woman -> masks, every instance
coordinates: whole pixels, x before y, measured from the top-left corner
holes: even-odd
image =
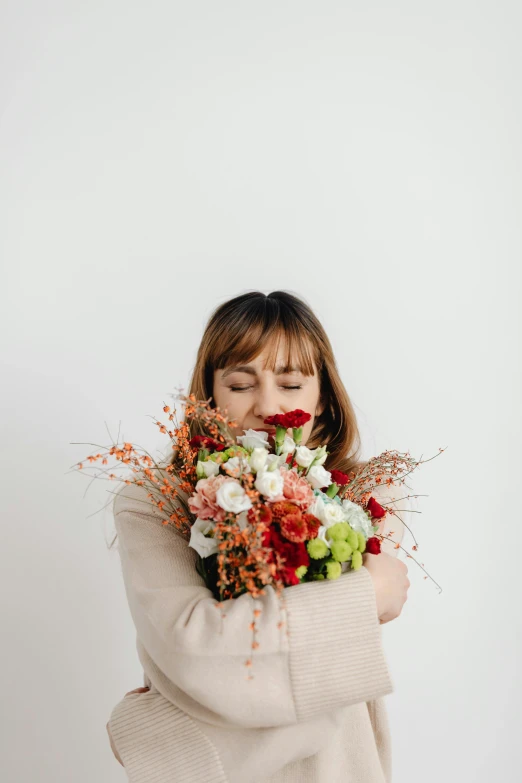
[[[144,670],[144,687],[128,693],[114,708],[107,726],[114,752],[125,767],[131,783],[356,783],[388,783],[391,779],[390,735],[383,698],[394,690],[382,647],[380,624],[398,617],[408,594],[407,565],[396,559],[394,546],[378,555],[364,554],[363,567],[343,573],[338,579],[286,587],[283,611],[272,587],[256,603],[262,612],[257,621],[259,648],[254,655],[253,679],[248,679],[243,664],[251,652],[252,597],[245,595],[218,604],[195,569],[197,554],[171,526],[162,524],[163,514],[147,498],[145,488],[125,484],[115,495],[114,514],[127,597],[137,632],[137,651]],[[268,295],[250,291],[220,305],[208,320],[188,391],[200,399],[210,399],[237,421],[236,436],[246,429],[266,429],[264,418],[300,407],[313,415],[303,429],[302,443],[312,448],[326,443],[330,454],[324,467],[349,472],[362,466],[358,459],[360,440],[353,408],[339,376],[329,339],[310,307],[291,293],[276,291]],[[395,541],[402,539],[402,526],[397,516],[385,515],[381,533],[392,527]],[[372,492],[381,502],[391,503],[403,490],[381,487]]]

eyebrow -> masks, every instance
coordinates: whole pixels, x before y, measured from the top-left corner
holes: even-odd
[[[243,372],[252,375],[257,375],[256,369],[249,365],[237,365],[228,368],[223,373],[223,378],[234,372]],[[286,366],[281,365],[275,368],[275,375],[279,375],[296,372],[297,373],[302,374],[302,370],[298,367]]]

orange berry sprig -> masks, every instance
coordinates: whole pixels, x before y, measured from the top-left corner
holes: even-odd
[[[277,565],[268,561],[267,556],[272,550],[262,545],[262,536],[267,527],[258,503],[259,492],[253,488],[254,477],[250,474],[243,477],[246,492],[252,500],[252,506],[248,513],[249,524],[241,530],[233,514],[227,514],[222,522],[215,522],[215,536],[218,547],[218,585],[220,592],[221,600],[236,597],[246,591],[254,598],[265,594],[264,587],[270,584],[277,590],[281,590],[284,586],[281,580],[277,578]]]
[[[218,572],[217,585],[221,600],[214,605],[221,610],[222,619],[226,619],[226,614],[223,610],[222,602],[238,597],[247,591],[253,600],[253,613],[249,628],[252,633],[251,654],[244,663],[248,670],[247,679],[253,680],[254,651],[260,647],[256,637],[257,629],[256,621],[263,611],[256,606],[255,599],[265,594],[265,585],[271,585],[275,590],[277,597],[281,600],[284,584],[278,574],[283,561],[280,555],[276,552],[276,562],[268,562],[268,556],[272,550],[262,545],[263,532],[268,528],[258,500],[259,492],[253,488],[254,477],[249,474],[243,476],[245,490],[253,503],[248,512],[249,525],[241,530],[234,514],[227,514],[223,521],[215,522],[215,535],[218,546],[217,562]]]
[[[396,451],[388,450],[369,460],[365,466],[357,472],[349,475],[350,481],[339,496],[360,504],[364,504],[364,495],[370,496],[372,489],[384,483],[391,486],[396,480],[403,484],[406,477],[422,464],[430,461],[440,455],[445,449],[439,447],[439,452],[429,459],[425,460],[415,460],[409,452],[403,453]]]
[[[162,422],[155,419],[155,423],[161,433],[169,436],[176,456],[175,461],[166,465],[159,465],[146,449],[130,442],[116,443],[109,447],[101,447],[97,444],[71,444],[75,445],[90,445],[102,450],[87,457],[72,468],[87,474],[85,462],[89,463],[88,467],[100,461],[103,466],[108,465],[110,456],[123,465],[129,466],[133,476],[123,478],[115,473],[113,467],[105,468],[90,478],[105,479],[131,484],[135,483],[148,489],[147,496],[167,517],[162,524],[172,524],[188,541],[190,533],[192,515],[187,506],[185,496],[192,494],[197,479],[195,461],[198,451],[189,444],[192,436],[191,424],[201,422],[202,427],[208,427],[215,438],[227,444],[235,442],[227,427],[235,425],[218,409],[212,410],[208,401],[199,401],[192,395],[187,396],[180,394],[174,395],[185,404],[185,418],[180,424],[175,409],[164,403],[163,410],[174,425],[171,429]]]
[[[185,408],[185,420],[188,424],[191,432],[191,436],[198,434],[204,434],[209,436],[226,447],[237,445],[230,428],[236,426],[237,422],[229,419],[226,409],[222,411],[219,407],[211,407],[210,400],[197,400],[194,394],[186,395],[180,392],[172,396],[176,399],[182,402]]]
[[[386,451],[374,457],[359,471],[355,474],[350,474],[350,481],[338,495],[343,499],[348,499],[365,507],[372,496],[372,490],[378,486],[385,485],[390,486],[398,483],[405,485],[405,478],[423,463],[430,461],[441,454],[445,449],[439,447],[438,453],[426,460],[415,460],[409,452],[403,453],[396,451]],[[399,515],[400,509],[390,508],[389,504],[377,502],[373,498],[374,508],[380,508],[383,515],[389,513],[397,517],[412,536],[414,542],[412,549],[417,552],[418,543],[412,530]],[[442,589],[421,564],[399,543],[392,538],[393,530],[388,535],[374,534],[378,540],[388,540],[395,543],[395,549],[401,549],[422,568],[426,575],[424,578],[430,578],[441,592]],[[403,498],[399,498],[396,502],[412,497],[417,498],[418,494],[412,495],[406,494]],[[421,513],[414,509],[411,509],[412,513]]]

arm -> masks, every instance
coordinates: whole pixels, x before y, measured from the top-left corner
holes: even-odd
[[[284,589],[285,609],[282,613],[273,587],[266,587],[266,595],[254,600],[247,594],[218,604],[195,568],[197,554],[171,525],[161,524],[166,517],[149,501],[149,507],[144,504],[145,490],[136,486],[128,486],[116,498],[114,510],[125,588],[132,617],[142,644],[161,671],[180,689],[197,702],[234,725],[246,727],[270,727],[304,721],[339,707],[372,700],[393,692],[393,686],[384,656],[373,581],[366,567],[343,574],[336,580],[295,585]],[[258,648],[252,653],[252,633],[249,629],[253,608],[262,609],[256,621]],[[244,661],[252,655],[254,680],[248,680]],[[277,626],[280,620],[286,622],[289,634]]]

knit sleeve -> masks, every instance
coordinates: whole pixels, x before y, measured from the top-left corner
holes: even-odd
[[[373,700],[393,692],[391,676],[384,656],[373,581],[366,567],[344,573],[337,579],[285,587],[283,608],[273,587],[266,587],[264,596],[254,599],[248,594],[218,603],[196,570],[197,554],[170,524],[162,524],[166,517],[149,501],[125,499],[120,492],[113,507],[124,583],[131,614],[141,643],[159,669],[181,691],[232,725],[247,727],[272,727],[304,721],[336,708]],[[253,608],[262,611],[256,619],[256,650],[252,649]],[[247,659],[252,659],[252,668],[244,667]]]

